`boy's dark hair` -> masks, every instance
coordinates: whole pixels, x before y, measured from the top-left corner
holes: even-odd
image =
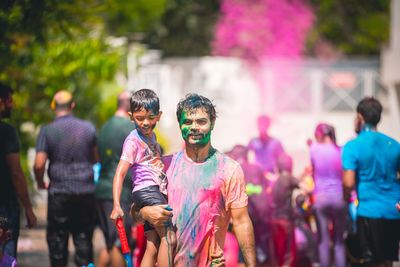
[[[160,110],[159,98],[158,97],[155,92],[149,89],[141,89],[133,93],[130,99],[130,108],[132,113],[135,112],[139,111],[142,109],[153,112],[154,114],[158,114]]]
[[[0,216],[0,229],[4,230],[2,231],[7,231],[9,229],[9,225],[8,220],[7,218],[1,215]]]
[[[191,111],[199,108],[203,108],[209,116],[211,122],[213,125],[217,117],[215,107],[211,101],[207,98],[203,96],[196,94],[187,94],[184,98],[180,100],[177,106],[177,110],[176,113],[178,122],[180,122],[182,117],[183,112]]]
[[[381,103],[376,99],[373,97],[366,97],[360,101],[357,106],[357,113],[361,114],[366,124],[371,124],[369,125],[376,126],[379,122],[381,118],[382,108],[382,107]]]
[[[0,82],[0,98],[3,99],[7,98],[9,96],[13,93],[13,89],[9,86],[5,84]]]

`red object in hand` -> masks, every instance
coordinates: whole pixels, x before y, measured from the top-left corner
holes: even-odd
[[[127,238],[126,233],[123,222],[122,218],[118,218],[116,221],[116,225],[117,229],[120,239],[121,245],[121,249],[123,254],[128,253],[130,253],[130,249],[129,247]]]

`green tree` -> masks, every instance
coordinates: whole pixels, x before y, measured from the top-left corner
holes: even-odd
[[[347,55],[375,55],[379,54],[381,46],[388,40],[389,33],[390,13],[390,0],[367,0],[363,1],[351,0],[312,0],[311,2],[314,8],[317,18],[314,29],[310,37],[310,46],[314,48],[320,39],[324,40],[330,43],[338,50],[343,52]]]
[[[211,54],[211,42],[214,37],[214,27],[218,18],[220,1],[214,0],[169,0],[167,4],[165,13],[162,17],[161,22],[151,29],[144,37],[143,42],[149,45],[150,48],[160,49],[165,57],[180,56],[203,56]]]
[[[112,36],[128,36],[136,32],[144,32],[155,24],[164,11],[163,3],[167,0],[141,1],[81,0],[0,0],[0,80],[11,85],[17,91],[14,95],[16,105],[11,123],[15,125],[20,135],[22,152],[34,144],[36,127],[53,119],[53,114],[50,110],[49,105],[52,97],[58,89],[67,89],[73,93],[77,104],[75,112],[78,116],[92,121],[99,127],[115,110],[117,92],[122,89],[115,83],[115,74],[124,73],[126,68],[126,46],[114,46],[110,40]],[[19,127],[29,122],[30,127]]]

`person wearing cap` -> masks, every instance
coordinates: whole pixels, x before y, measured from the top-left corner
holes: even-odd
[[[26,179],[21,167],[20,160],[20,145],[16,131],[13,126],[3,121],[11,116],[13,105],[12,92],[12,88],[7,85],[0,83],[0,216],[4,216],[7,220],[9,224],[11,232],[11,238],[5,243],[3,248],[0,248],[4,252],[9,256],[16,257],[17,251],[17,243],[19,235],[20,221],[20,209],[19,200],[24,209],[27,225],[30,228],[36,225],[36,217],[33,211],[31,202],[29,197]],[[2,266],[0,260],[0,266]]]
[[[78,266],[87,265],[93,261],[93,252],[92,239],[96,216],[95,201],[95,187],[93,170],[92,165],[98,161],[96,142],[96,130],[92,123],[75,117],[73,111],[75,104],[72,94],[62,89],[55,94],[51,103],[51,108],[55,114],[55,118],[53,122],[41,128],[36,145],[36,155],[34,165],[34,172],[38,188],[48,190],[48,206],[47,241],[51,266],[68,266],[68,238],[71,233],[75,246],[75,262]],[[49,163],[48,170],[49,182],[48,186],[43,179],[47,160]]]

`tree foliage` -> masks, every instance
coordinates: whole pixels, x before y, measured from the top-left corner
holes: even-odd
[[[110,40],[110,36],[128,36],[136,32],[145,32],[154,25],[163,13],[165,0],[143,1],[79,0],[1,0],[0,8],[0,81],[10,84],[17,91],[14,95],[15,105],[11,123],[16,126],[21,138],[22,152],[34,144],[37,127],[52,120],[53,114],[49,107],[51,99],[55,92],[60,89],[65,89],[72,92],[77,103],[75,112],[79,117],[90,120],[100,127],[106,119],[110,117],[115,110],[117,93],[122,89],[116,84],[115,77],[118,72],[124,74],[126,67],[127,45],[115,46]]]
[[[160,49],[165,57],[190,56],[205,56],[211,54],[211,43],[214,37],[214,28],[219,15],[219,11],[220,1],[216,0],[168,0],[165,12],[162,17],[160,22],[147,33],[144,37],[143,42],[149,45],[150,48]]]
[[[390,17],[390,0],[366,0],[361,2],[356,0],[310,0],[313,6],[317,17],[313,32],[310,37],[310,46],[314,48],[318,41],[322,39],[330,43],[338,50],[347,55],[378,55],[382,45],[388,40]]]

